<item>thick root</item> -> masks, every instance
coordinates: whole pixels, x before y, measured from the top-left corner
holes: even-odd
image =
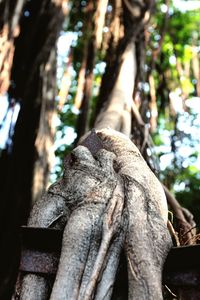
[[[162,299],[162,269],[167,254],[172,244],[167,227],[167,202],[161,185],[149,168],[136,147],[127,137],[113,130],[107,129],[97,132],[104,148],[93,155],[85,146],[79,146],[73,150],[62,179],[50,188],[45,198],[34,207],[28,224],[32,226],[64,228],[61,255],[58,270],[51,294],[50,300],[106,300],[111,299],[116,274],[118,267],[121,250],[123,247],[126,254],[128,273],[129,299],[141,300],[146,299]],[[27,275],[24,279],[22,288],[21,299],[36,300],[35,295],[37,295],[37,300],[49,299],[49,291],[48,282],[35,275]]]

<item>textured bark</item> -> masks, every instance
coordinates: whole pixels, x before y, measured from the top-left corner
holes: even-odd
[[[162,188],[159,182],[147,166],[137,148],[125,137],[120,134],[115,133],[110,130],[104,130],[104,143],[109,144],[109,149],[112,149],[117,156],[120,167],[119,173],[125,177],[125,193],[128,215],[128,227],[126,239],[126,252],[128,264],[129,282],[129,299],[162,299],[161,283],[162,269],[163,263],[171,243],[168,232],[166,229],[167,215],[168,210],[164,193]]]
[[[114,282],[119,262],[120,253],[123,247],[127,256],[129,291],[129,299],[162,299],[162,292],[161,283],[163,263],[171,246],[171,240],[167,228],[167,217],[168,213],[166,199],[161,185],[149,168],[136,147],[126,136],[111,129],[103,129],[97,133],[102,142],[105,149],[101,150],[93,157],[89,150],[83,146],[79,146],[72,151],[72,158],[66,169],[62,178],[49,189],[44,199],[36,203],[32,211],[29,221],[29,226],[51,227],[64,228],[61,256],[56,278],[50,298],[51,300],[58,299],[111,299]],[[35,299],[34,287],[41,291],[41,296],[37,295],[37,300],[48,299],[49,295],[47,291],[48,283],[37,276],[26,275],[23,282],[21,300],[30,300]]]
[[[56,64],[56,50],[57,49],[53,48],[50,53],[49,58],[47,63],[41,66],[40,71],[40,75],[42,79],[41,85],[42,87],[40,93],[41,108],[40,115],[38,130],[37,135],[35,142],[35,149],[36,157],[33,169],[32,188],[32,203],[34,203],[40,199],[46,190],[49,180],[50,171],[53,165],[55,160],[54,150],[53,143],[54,145],[55,127],[55,122],[54,122],[56,114],[55,104],[56,88],[56,72],[55,68]]]

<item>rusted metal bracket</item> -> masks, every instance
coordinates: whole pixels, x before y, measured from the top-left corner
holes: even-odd
[[[38,228],[24,227],[21,228],[21,242],[22,246],[21,259],[19,270],[21,275],[27,273],[38,274],[53,279],[55,276],[57,271],[62,243],[62,231],[54,229]],[[200,299],[200,245],[193,246],[189,246],[176,248],[172,248],[165,263],[163,274],[163,284],[167,286],[172,292],[181,296],[181,299],[194,300]],[[127,278],[123,273],[122,280],[123,287],[127,285]],[[20,292],[20,283],[18,283],[18,289]]]
[[[41,228],[34,228],[23,226],[21,228],[21,259],[20,263],[19,270],[23,272],[33,273],[50,274],[54,274],[56,273],[60,255],[60,251],[62,242],[62,231],[53,229]]]
[[[179,295],[180,299],[191,300],[195,300],[200,299],[200,258],[199,260],[200,254],[200,245],[194,245],[188,246],[176,247],[172,248],[168,255],[167,259],[165,263],[163,274],[163,280],[164,284],[168,286],[173,291]]]
[[[27,272],[50,274],[55,274],[57,269],[62,241],[62,231],[56,229],[44,228],[34,228],[23,226],[21,229],[21,233],[22,253],[20,267],[20,271]],[[200,285],[200,245],[192,245],[194,246],[173,247],[169,253],[164,268],[164,283],[172,285],[176,282],[179,285],[186,285],[195,286]],[[195,281],[192,279],[196,278]]]

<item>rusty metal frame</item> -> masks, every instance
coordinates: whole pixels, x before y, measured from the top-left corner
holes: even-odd
[[[21,226],[21,239],[22,251],[20,267],[21,271],[45,273],[52,274],[56,272],[57,264],[59,259],[62,240],[62,231],[56,229],[46,228],[40,228]],[[200,244],[191,246],[173,247],[170,252],[165,263],[163,274],[164,281],[165,281],[169,284],[173,284],[175,280],[180,285],[184,285],[188,283],[191,286],[195,286],[200,285]],[[196,278],[194,282],[193,278]]]
[[[21,258],[19,270],[21,275],[27,273],[38,274],[50,278],[54,278],[57,271],[62,243],[62,231],[54,229],[44,228],[32,228],[23,226],[21,229]],[[180,296],[180,299],[193,300],[200,299],[200,245],[193,245],[195,246],[176,247],[172,248],[166,260],[163,272],[163,285],[167,286],[173,293]],[[125,286],[126,282],[124,282]]]

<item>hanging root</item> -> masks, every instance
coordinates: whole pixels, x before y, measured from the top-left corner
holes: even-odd
[[[124,244],[128,267],[128,275],[129,299],[139,300],[154,299],[162,299],[162,270],[165,259],[172,245],[172,242],[167,227],[168,210],[165,196],[161,185],[153,173],[152,173],[136,147],[132,142],[123,135],[110,129],[104,129],[98,133],[104,144],[107,150],[112,149],[117,156],[118,168],[118,174],[123,178],[125,186],[124,191],[125,201],[127,212],[128,225],[126,233],[125,246]]]
[[[119,229],[120,224],[123,210],[124,200],[124,192],[120,183],[119,182],[114,192],[110,201],[109,202],[106,210],[103,217],[103,226],[102,239],[101,243],[95,263],[87,286],[86,287],[84,297],[79,299],[90,300],[95,292],[98,280],[102,271],[105,266],[105,260],[111,245],[111,240],[113,239],[114,235]],[[115,274],[111,274],[113,282],[109,283],[110,286],[108,291],[110,294],[111,290],[112,285],[113,287]],[[98,298],[102,292],[107,294],[106,290],[100,290]],[[117,268],[115,266],[115,273]],[[119,254],[118,256],[118,262],[119,260]],[[105,283],[105,278],[104,281]]]
[[[87,300],[92,299],[96,291],[96,299],[102,299],[102,292],[106,297],[106,294],[111,295],[116,272],[118,266],[122,240],[122,234],[114,239],[115,234],[119,232],[124,203],[123,198],[123,189],[119,180],[110,199],[106,205],[103,201],[95,204],[88,202],[75,210],[71,216],[66,226],[63,236],[63,242],[60,262],[55,282],[50,300],[57,299],[74,299]],[[115,257],[110,253],[110,249],[116,253]],[[109,281],[104,281],[107,277]]]
[[[186,245],[186,244],[190,245],[195,243],[196,227],[196,223],[195,223],[193,215],[185,208],[181,207],[177,200],[175,198],[170,192],[167,188],[167,187],[163,185],[163,186],[168,203],[172,211],[178,222],[178,230],[177,228],[179,240],[180,245]]]
[[[180,246],[180,244],[179,240],[178,235],[175,231],[173,226],[171,222],[168,220],[167,226],[172,238],[172,240],[173,238],[176,246]]]

